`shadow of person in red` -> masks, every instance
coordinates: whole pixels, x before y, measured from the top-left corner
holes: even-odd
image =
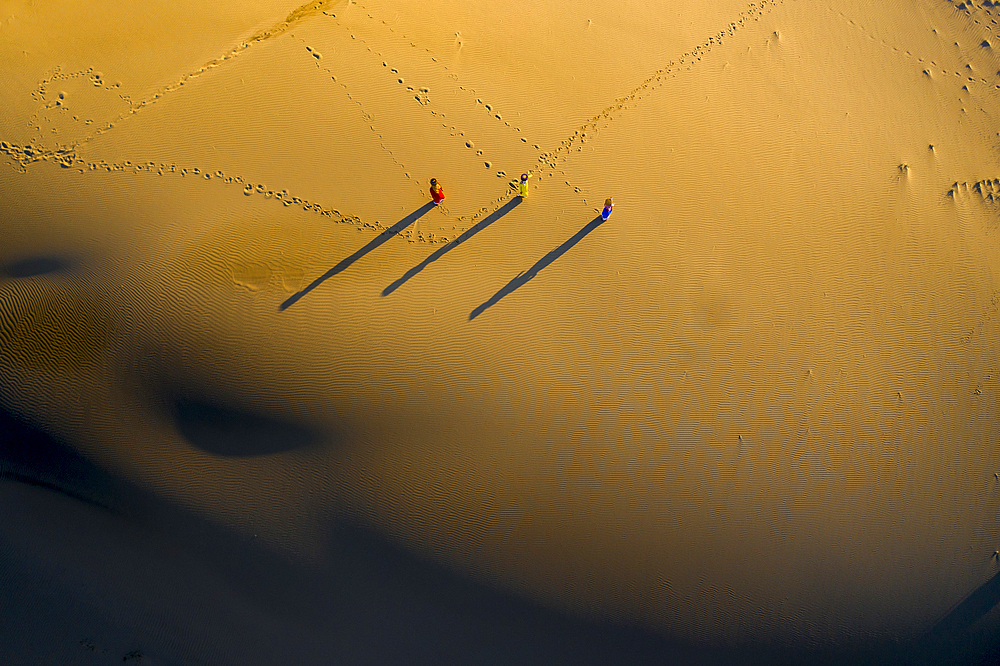
[[[306,287],[290,297],[279,306],[279,310],[284,311],[321,284],[328,279],[345,270],[355,262],[393,237],[411,225],[435,206],[434,202],[428,202],[392,226],[385,230],[367,244],[329,270]]]

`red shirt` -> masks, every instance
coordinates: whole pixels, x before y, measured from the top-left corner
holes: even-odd
[[[444,199],[443,189],[440,184],[435,185],[430,188],[430,192],[433,200],[436,203],[438,203]]]

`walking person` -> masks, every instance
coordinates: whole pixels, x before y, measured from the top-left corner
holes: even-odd
[[[432,197],[434,205],[439,205],[445,197],[443,189],[436,178],[430,178],[430,193]]]
[[[528,197],[529,189],[527,183],[528,180],[532,175],[527,173],[522,173],[520,177],[519,190],[519,195],[522,199]]]
[[[605,202],[604,207],[601,213],[602,220],[605,221],[609,218],[613,210],[614,203],[613,202],[613,197],[608,197]]]

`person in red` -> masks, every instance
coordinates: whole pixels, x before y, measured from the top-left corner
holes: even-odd
[[[430,193],[432,197],[434,205],[439,205],[445,197],[443,190],[436,178],[431,178],[430,183]]]

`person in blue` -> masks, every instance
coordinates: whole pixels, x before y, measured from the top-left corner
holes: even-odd
[[[604,207],[601,213],[602,220],[606,221],[610,216],[613,210],[614,203],[613,202],[613,197],[608,197],[605,202]]]

